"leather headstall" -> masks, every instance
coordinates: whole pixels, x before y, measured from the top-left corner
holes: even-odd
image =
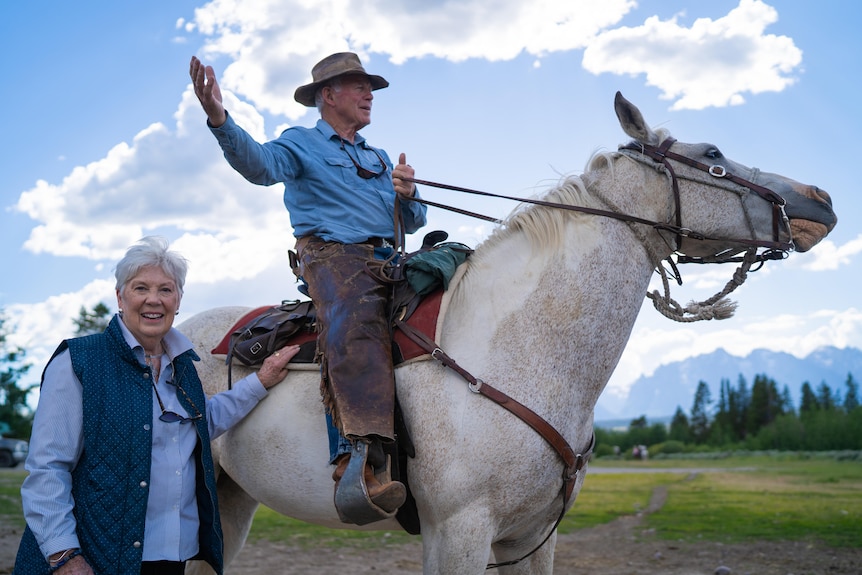
[[[636,152],[631,156],[643,155],[664,166],[671,179],[676,215],[677,250],[684,236],[699,240],[714,240],[720,238],[711,238],[683,227],[678,179],[670,159],[707,173],[713,177],[726,180],[750,190],[772,204],[772,240],[734,239],[736,243],[755,248],[761,247],[786,252],[793,248],[792,242],[781,242],[780,237],[781,225],[786,219],[784,212],[785,199],[771,190],[730,172],[722,165],[708,165],[670,150],[671,146],[677,141],[670,136],[657,146],[648,145],[637,142],[619,146],[621,152]],[[766,259],[776,259],[774,256]]]

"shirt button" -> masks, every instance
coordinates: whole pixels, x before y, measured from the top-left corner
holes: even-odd
[[[177,470],[176,473],[177,476],[180,476],[181,474],[181,470]]]
[[[148,379],[149,379],[149,373],[145,371],[145,372],[142,373],[143,378]]]
[[[151,427],[150,424],[145,424],[143,427],[143,429],[149,431]]]
[[[138,548],[140,548],[142,544],[138,541],[136,541],[133,543],[133,547]]]
[[[141,481],[140,483],[140,487],[145,488],[147,487],[147,482],[145,481]]]

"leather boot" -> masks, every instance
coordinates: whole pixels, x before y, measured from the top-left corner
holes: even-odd
[[[380,482],[375,474],[371,465],[366,463],[363,476],[369,497],[373,503],[388,513],[393,512],[402,506],[406,499],[406,488],[404,484],[398,481],[389,480],[384,483]],[[350,454],[346,453],[338,456],[335,461],[336,467],[332,475],[336,490],[350,460]]]

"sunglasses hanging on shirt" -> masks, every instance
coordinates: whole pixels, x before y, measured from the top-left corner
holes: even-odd
[[[363,144],[363,148],[367,150],[371,150],[378,158],[383,167],[380,172],[375,172],[361,166],[350,154],[344,146],[344,139],[341,142],[341,148],[347,155],[350,158],[356,169],[358,176],[364,179],[372,179],[381,176],[387,172],[388,168],[382,156],[373,148]]]
[[[162,413],[159,417],[159,420],[169,423],[178,422],[182,424],[191,422],[202,418],[202,415],[197,408],[194,403],[181,386],[175,386],[184,396],[188,401],[197,414],[191,417],[185,417],[175,412],[166,409],[159,395],[155,382],[153,382],[153,387]],[[172,382],[166,382],[172,385]]]

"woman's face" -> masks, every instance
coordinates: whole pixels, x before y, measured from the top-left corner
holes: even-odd
[[[181,298],[181,294],[174,279],[157,266],[142,267],[138,274],[129,280],[117,293],[118,306],[122,313],[124,324],[148,353],[158,353],[162,339],[172,326]]]

